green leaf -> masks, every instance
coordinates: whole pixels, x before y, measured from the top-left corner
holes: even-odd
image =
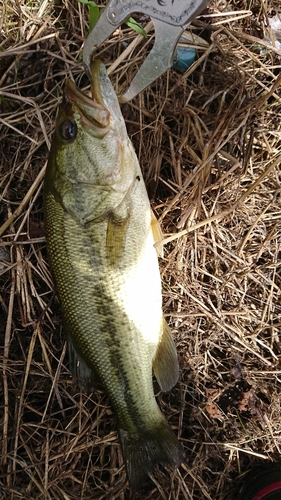
[[[147,37],[147,33],[146,32],[136,20],[131,17],[126,21],[127,26],[129,27],[137,33],[142,35],[146,38]]]
[[[97,22],[99,18],[100,14],[100,10],[96,3],[94,1],[88,0],[78,0],[78,2],[79,2],[86,5],[88,9],[89,15],[89,27],[90,31],[91,31]]]
[[[89,14],[89,27],[90,31],[91,31],[97,22],[101,14],[104,9],[99,9],[98,5],[93,1],[91,0],[78,0],[78,2],[87,6]],[[131,16],[126,22],[127,26],[139,34],[146,38],[147,34],[140,24],[134,19]]]
[[[88,1],[89,19],[89,27],[91,31],[97,22],[99,18],[100,14],[99,8],[98,7],[94,2],[90,1],[89,3]]]

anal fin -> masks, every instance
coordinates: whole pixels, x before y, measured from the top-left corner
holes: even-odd
[[[156,353],[153,360],[153,369],[159,385],[162,391],[168,391],[177,383],[179,375],[179,369],[178,358],[176,349],[172,335],[169,327],[165,319],[163,317],[163,324],[162,335],[160,339],[158,344]]]
[[[163,235],[160,224],[154,213],[152,209],[151,210],[151,227],[154,240],[154,243],[158,243],[162,241],[163,239]],[[159,245],[156,247],[156,251],[158,256],[163,258],[163,245]]]

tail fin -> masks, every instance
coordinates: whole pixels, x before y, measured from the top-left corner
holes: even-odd
[[[168,424],[163,418],[157,426],[150,430],[144,430],[141,436],[134,434],[130,435],[126,430],[118,429],[123,451],[123,456],[126,468],[127,474],[131,489],[135,491],[139,489],[147,478],[147,474],[152,471],[155,466],[160,463],[170,465],[175,468],[179,466],[184,460],[184,450]]]

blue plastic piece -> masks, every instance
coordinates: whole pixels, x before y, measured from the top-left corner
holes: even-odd
[[[175,52],[173,62],[173,67],[177,69],[184,70],[188,68],[194,62],[196,57],[196,53],[195,49],[190,47],[187,45],[186,47],[182,46],[177,46]],[[179,41],[183,43],[185,42],[188,43],[188,42],[185,37],[181,37]]]

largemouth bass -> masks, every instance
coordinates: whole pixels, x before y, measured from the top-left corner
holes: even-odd
[[[51,268],[62,311],[63,325],[68,342],[70,358],[75,374],[85,384],[90,383],[91,374],[97,374],[110,398],[117,416],[119,436],[130,487],[138,489],[148,473],[159,463],[167,463],[177,468],[183,460],[183,452],[180,444],[159,409],[153,391],[152,368],[162,390],[167,391],[177,382],[179,369],[177,355],[172,337],[162,313],[161,285],[157,254],[154,245],[158,233],[156,219],[152,214],[139,163],[128,135],[116,95],[102,63],[95,60],[92,69],[92,98],[81,92],[72,81],[67,80],[64,99],[59,111],[46,174],[44,192],[46,234]]]

